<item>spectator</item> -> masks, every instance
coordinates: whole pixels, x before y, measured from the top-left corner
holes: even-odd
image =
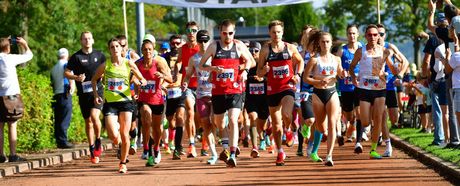
[[[423,78],[421,72],[418,72],[416,78],[416,83],[412,83],[411,85],[415,90],[418,108],[418,114],[420,115],[422,128],[421,132],[429,133],[431,130],[430,116],[431,110],[431,103],[430,90],[429,90],[427,78]]]
[[[160,48],[160,55],[162,56],[168,52],[170,51],[170,46],[168,42],[163,42]]]
[[[23,161],[24,159],[20,157],[16,154],[17,132],[16,125],[17,127],[17,120],[22,117],[24,109],[20,93],[20,89],[16,70],[16,66],[31,60],[33,55],[26,42],[21,36],[16,38],[0,38],[0,97],[1,95],[0,104],[0,163],[6,162],[6,159],[3,147],[4,145],[4,123],[8,124],[10,154],[8,158],[9,162]],[[14,45],[17,44],[21,46],[25,52],[24,54],[10,54],[10,45]]]
[[[53,103],[54,117],[54,133],[56,141],[57,147],[65,149],[74,147],[74,145],[68,142],[67,137],[67,130],[70,124],[72,113],[72,95],[74,91],[74,80],[69,81],[68,79],[64,77],[64,70],[67,65],[69,54],[67,48],[62,48],[58,50],[58,62],[54,66],[51,71],[51,77],[54,94],[53,99],[56,101]]]

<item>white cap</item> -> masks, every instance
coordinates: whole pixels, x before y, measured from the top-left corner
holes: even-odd
[[[457,16],[453,17],[451,21],[451,25],[455,28],[456,33],[460,33],[460,16]]]
[[[69,55],[67,54],[69,54],[67,49],[65,48],[60,48],[58,51],[58,57],[67,56]]]
[[[153,43],[155,44],[156,41],[154,36],[150,34],[146,34],[143,39],[143,41],[148,40]]]

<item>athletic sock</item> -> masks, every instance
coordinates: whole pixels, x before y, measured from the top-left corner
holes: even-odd
[[[222,138],[222,146],[224,149],[228,149],[229,147],[229,139],[227,138]]]
[[[392,148],[391,141],[390,139],[386,139],[385,141],[386,145],[386,149],[388,150]]]
[[[356,143],[360,143],[362,139],[363,129],[362,125],[360,120],[357,120],[356,123]]]
[[[375,151],[377,147],[377,143],[373,142],[371,144],[371,151]]]
[[[149,156],[152,156],[153,155],[152,151],[152,149],[153,151],[152,146],[154,142],[153,138],[150,137],[149,140],[148,146]]]
[[[176,134],[174,139],[176,150],[182,150],[182,145],[181,143],[183,135],[183,127],[176,127]]]
[[[317,152],[319,148],[319,146],[321,142],[323,134],[317,130],[315,130],[314,134],[314,138],[313,142],[314,140],[313,146],[312,153],[317,153]]]
[[[169,142],[173,141],[175,137],[176,129],[174,128],[172,129],[168,129],[169,135],[168,136],[168,140]]]
[[[189,138],[190,142],[190,146],[194,146],[195,144],[195,142],[194,137],[191,137]]]
[[[301,152],[303,148],[303,143],[304,139],[302,134],[301,131],[301,127],[304,127],[302,126],[300,126],[300,127],[297,131],[298,141],[298,150],[296,151]]]

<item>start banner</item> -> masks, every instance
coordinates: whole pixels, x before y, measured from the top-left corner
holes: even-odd
[[[248,8],[257,7],[276,6],[312,2],[312,0],[124,0],[127,2],[135,2],[152,4],[156,4],[168,6],[184,7],[197,8]]]

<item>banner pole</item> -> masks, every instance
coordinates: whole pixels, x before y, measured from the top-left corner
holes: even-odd
[[[126,38],[126,43],[129,44],[128,30],[127,23],[126,8],[126,0],[123,0],[123,9],[124,25],[124,31]]]
[[[377,10],[378,20],[378,24],[381,24],[380,7],[380,0],[377,0]]]

